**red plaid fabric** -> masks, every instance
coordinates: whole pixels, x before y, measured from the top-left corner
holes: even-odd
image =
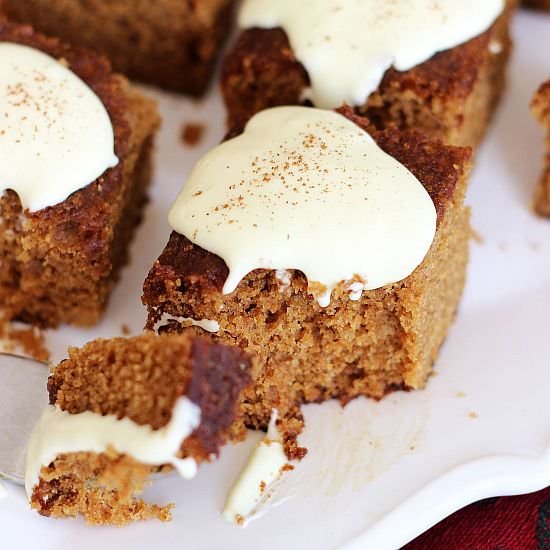
[[[550,487],[545,490],[529,495],[488,499],[472,505],[455,513],[409,544],[402,550],[550,550]]]

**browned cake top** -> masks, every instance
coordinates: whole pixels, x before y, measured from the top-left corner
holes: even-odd
[[[464,175],[471,161],[472,153],[470,148],[459,147],[446,145],[415,131],[403,131],[393,128],[377,131],[369,123],[367,118],[356,115],[351,107],[342,107],[339,112],[370,133],[382,149],[397,160],[413,173],[426,189],[433,201],[437,212],[438,222],[442,219],[446,207],[453,198],[457,184]]]
[[[48,381],[50,402],[73,414],[89,411],[103,415],[110,414],[128,418],[141,425],[147,424],[157,430],[170,421],[176,400],[184,395],[201,408],[201,424],[191,437],[199,442],[202,449],[208,449],[206,455],[217,450],[217,443],[221,431],[227,429],[237,414],[237,403],[240,392],[250,381],[248,357],[238,348],[215,344],[210,340],[195,335],[192,330],[179,334],[156,335],[150,332],[131,338],[98,339],[87,344],[82,348],[70,348],[68,358],[55,367]]]
[[[112,73],[109,61],[87,50],[73,48],[54,38],[50,38],[36,32],[29,26],[12,23],[0,17],[0,41],[21,44],[37,49],[63,62],[90,87],[101,100],[109,114],[114,131],[115,151],[119,159],[124,159],[128,149],[131,131],[127,119],[128,102],[124,87],[125,83],[124,79]],[[27,215],[32,219],[57,222],[57,240],[71,237],[77,227],[80,234],[90,234],[85,244],[92,252],[100,243],[101,236],[106,230],[114,194],[119,187],[122,171],[122,162],[115,167],[108,170],[99,178],[82,189],[74,193],[63,202]]]
[[[410,90],[418,97],[436,96],[444,99],[461,98],[467,96],[473,88],[488,47],[491,29],[477,37],[457,47],[438,53],[427,61],[407,71],[401,72],[391,68],[387,71],[379,87],[380,93],[390,89],[400,91]],[[242,59],[253,59],[258,73],[262,72],[261,64],[267,72],[274,65],[284,68],[283,74],[290,73],[301,75],[304,89],[309,85],[309,78],[306,70],[294,55],[285,32],[281,28],[271,29],[252,28],[244,31],[239,37],[231,53],[224,63],[222,80],[230,79],[232,74],[237,74],[243,70]]]
[[[444,145],[438,141],[431,141],[423,135],[413,131],[400,131],[396,129],[377,131],[370,127],[368,119],[356,115],[351,108],[345,107],[338,111],[364,129],[369,131],[383,150],[400,162],[412,172],[426,188],[435,205],[439,223],[443,216],[446,207],[452,200],[458,183],[469,166],[471,155],[471,149]],[[168,243],[153,268],[145,284],[145,294],[150,297],[164,293],[166,281],[185,278],[186,282],[221,291],[229,272],[228,268],[222,258],[195,245],[185,236],[172,232]],[[232,130],[230,136],[237,135],[243,128]]]

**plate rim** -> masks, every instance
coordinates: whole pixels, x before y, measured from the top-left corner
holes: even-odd
[[[469,505],[488,498],[503,497],[530,494],[544,489],[550,485],[550,440],[540,456],[534,457],[515,455],[493,455],[466,462],[453,468],[429,482],[373,524],[367,530],[340,546],[340,550],[356,550],[368,548],[379,550],[397,550],[412,541],[449,516]],[[419,506],[418,501],[431,502],[430,506]],[[399,529],[388,529],[388,524],[399,525]],[[402,521],[408,517],[415,517],[413,522]],[[460,490],[458,484],[466,482]],[[392,536],[388,538],[388,532],[394,532]],[[526,477],[525,472],[531,474]]]

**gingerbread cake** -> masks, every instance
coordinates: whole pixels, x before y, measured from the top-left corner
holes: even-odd
[[[136,337],[92,341],[80,349],[71,348],[67,359],[54,368],[48,381],[50,404],[33,432],[27,454],[26,487],[33,508],[43,515],[58,518],[82,515],[88,523],[123,525],[132,521],[153,518],[169,520],[172,504],[148,504],[138,497],[151,473],[165,470],[171,465],[184,477],[193,477],[198,463],[211,459],[228,438],[238,439],[244,434],[238,404],[241,392],[249,382],[249,360],[240,349],[215,343],[188,331],[182,334],[158,336],[148,332]]]
[[[74,45],[89,47],[106,55],[112,63],[114,68],[129,77],[167,89],[196,96],[202,95],[208,86],[218,54],[231,25],[234,0],[164,0],[155,2],[141,0],[2,0],[4,12],[14,20],[34,25],[37,30],[59,37]]]
[[[265,0],[246,0],[241,8],[240,23],[243,30],[223,63],[222,90],[229,114],[229,126],[241,125],[255,113],[266,108],[281,105],[311,104],[325,108],[335,108],[345,103],[352,105],[357,113],[367,116],[378,129],[396,126],[401,129],[416,129],[450,144],[475,147],[481,140],[504,87],[506,66],[511,46],[508,27],[517,0],[476,3],[440,2],[434,7],[425,3],[412,9],[409,3],[354,3],[332,12],[329,2],[312,5],[317,11],[312,15],[298,3],[270,3]],[[458,6],[464,10],[461,20],[452,25]],[[290,44],[300,49],[300,56]],[[453,42],[450,37],[463,37]],[[346,88],[344,93],[338,93],[341,87]],[[412,64],[411,59],[422,62]]]
[[[99,319],[121,268],[128,258],[127,250],[135,228],[140,220],[151,175],[151,160],[154,136],[159,126],[159,117],[154,102],[141,95],[121,76],[112,72],[108,60],[89,51],[70,47],[56,39],[35,32],[30,26],[13,24],[2,19],[0,23],[0,47],[5,57],[2,63],[3,105],[6,113],[2,128],[3,195],[0,200],[0,299],[5,316],[49,328],[63,322],[79,325],[91,325]]]
[[[178,332],[189,325],[217,341],[235,343],[253,355],[252,386],[245,391],[242,407],[247,427],[264,430],[276,410],[288,457],[297,459],[304,453],[295,443],[302,424],[299,408],[302,404],[336,398],[344,402],[361,395],[379,399],[393,390],[424,387],[457,309],[464,284],[470,234],[468,209],[463,204],[471,150],[445,145],[412,131],[377,130],[347,107],[341,113],[302,107],[277,107],[254,116],[242,134],[230,139],[199,161],[170,214],[171,227],[185,225],[185,231],[175,229],[144,283],[143,300],[149,311],[148,327],[163,332]],[[362,180],[370,180],[373,190],[349,198],[347,193],[362,193]],[[410,180],[400,185],[400,178],[414,178],[414,196],[408,196]],[[363,275],[356,262],[368,262],[372,269]],[[324,273],[348,265],[347,275]],[[256,263],[241,263],[255,252]],[[378,164],[378,154],[392,165]],[[406,269],[400,262],[409,255]]]
[[[535,209],[538,214],[542,216],[550,217],[550,81],[541,86],[533,98],[531,106],[534,115],[548,133],[547,146],[546,165],[537,188],[535,198]]]

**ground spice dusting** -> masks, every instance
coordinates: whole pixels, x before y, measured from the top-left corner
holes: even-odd
[[[284,188],[292,190],[296,195],[298,200],[286,203],[296,208],[300,207],[300,202],[306,202],[314,198],[319,201],[325,202],[322,196],[330,191],[327,184],[321,185],[317,174],[329,174],[328,169],[322,167],[320,162],[308,163],[300,151],[289,148],[287,142],[280,144],[278,152],[268,151],[265,157],[256,156],[251,163],[252,179],[242,179],[237,183],[229,184],[229,190],[241,189],[242,193],[238,197],[230,199],[226,202],[213,207],[210,212],[205,212],[206,216],[215,213],[221,213],[221,221],[215,224],[219,227],[223,222],[230,225],[238,222],[230,212],[236,208],[243,209],[247,207],[247,199],[258,197],[270,203],[274,197],[274,191],[264,187],[275,179],[281,181]],[[319,158],[331,155],[343,156],[345,146],[337,147],[330,151],[322,135],[332,135],[331,129],[320,124],[316,124],[303,136],[302,145],[305,149],[317,148]],[[202,191],[197,191],[192,197],[198,197],[202,195]],[[284,195],[284,191],[275,194],[281,199]],[[196,238],[198,231],[196,230],[192,238]]]
[[[37,85],[37,89],[33,92],[29,90],[24,81],[6,86],[5,93],[11,106],[15,108],[20,107],[34,108],[44,118],[49,129],[53,127],[65,108],[65,102],[56,93],[46,75],[37,70],[33,70],[32,79]],[[15,127],[8,123],[7,129],[15,133],[19,131],[18,122]],[[59,88],[65,86],[67,80],[63,80],[59,85]],[[30,75],[23,72],[22,74],[24,78],[29,79]],[[9,113],[4,113],[5,118],[9,117]],[[15,139],[16,144],[20,142],[20,139]],[[27,117],[24,117],[20,120],[25,121]],[[34,130],[37,131],[36,125]]]

